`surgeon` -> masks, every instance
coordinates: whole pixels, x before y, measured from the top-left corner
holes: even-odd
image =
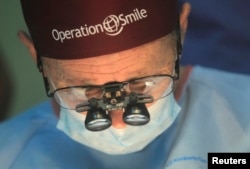
[[[43,78],[47,95],[52,98],[52,104],[48,101],[36,106],[19,116],[5,123],[0,126],[0,161],[2,168],[51,168],[55,169],[74,168],[135,169],[139,168],[150,169],[175,168],[206,168],[207,164],[206,156],[209,151],[238,151],[249,150],[249,124],[245,119],[250,116],[245,112],[250,108],[239,108],[232,105],[232,109],[226,104],[233,102],[225,94],[232,88],[231,83],[222,83],[232,79],[230,75],[198,67],[190,67],[183,69],[183,78],[176,84],[180,76],[181,32],[185,32],[190,5],[185,4],[179,17],[176,0],[170,0],[142,1],[138,0],[128,1],[112,0],[100,1],[96,0],[54,1],[45,0],[41,1],[22,0],[21,3],[25,20],[29,29],[32,40],[23,32],[19,32],[19,37],[29,50]],[[243,95],[243,92],[236,92],[233,101],[244,97],[242,104],[249,95]],[[232,76],[239,82],[248,82],[250,77]],[[247,89],[245,83],[241,83],[241,89]],[[226,109],[216,109],[215,103]]]

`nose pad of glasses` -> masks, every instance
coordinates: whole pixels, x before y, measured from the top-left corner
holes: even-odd
[[[93,131],[100,131],[106,129],[110,127],[112,123],[110,116],[107,113],[106,115],[106,111],[101,108],[93,108],[95,109],[90,109],[87,113],[87,115],[85,121],[85,126],[88,130]]]
[[[128,104],[123,115],[123,119],[125,123],[129,125],[138,126],[147,124],[150,120],[150,115],[145,105],[146,104],[140,103],[136,103],[138,104]]]

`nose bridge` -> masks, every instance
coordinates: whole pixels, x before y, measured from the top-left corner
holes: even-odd
[[[119,109],[120,110],[113,110],[109,112],[109,114],[112,120],[112,125],[114,128],[121,129],[126,127],[126,124],[123,119],[123,110]]]

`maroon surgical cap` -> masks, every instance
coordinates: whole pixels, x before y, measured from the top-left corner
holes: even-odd
[[[25,20],[37,51],[41,56],[59,59],[72,59],[83,58],[112,53],[132,48],[154,40],[164,36],[171,32],[175,28],[177,21],[177,0],[21,0],[22,7]]]

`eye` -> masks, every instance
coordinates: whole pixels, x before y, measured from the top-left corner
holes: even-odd
[[[146,83],[143,81],[134,81],[136,82],[129,83],[129,88],[131,92],[140,93],[138,94],[143,94],[146,87]]]
[[[98,98],[98,99],[102,97],[103,95],[103,90],[100,88],[88,88],[85,90],[85,94],[88,99],[93,98]]]

